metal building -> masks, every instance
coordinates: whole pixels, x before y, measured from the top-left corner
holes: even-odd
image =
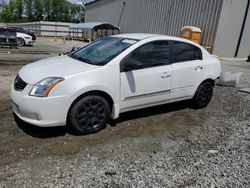
[[[78,39],[86,41],[91,41],[96,40],[103,37],[120,33],[120,29],[118,26],[105,22],[88,22],[86,23],[75,24],[71,26],[70,27],[70,33],[73,39]]]
[[[174,36],[178,36],[181,28],[187,25],[190,25],[201,28],[202,32],[202,45],[211,48],[212,53],[224,57],[247,57],[250,52],[250,31],[250,17],[249,5],[250,0],[96,0],[96,1],[86,4],[86,22],[108,22],[119,26],[122,33],[132,32],[155,33],[164,34]]]
[[[69,33],[69,27],[75,23],[57,22],[39,21],[38,22],[34,22],[18,23],[12,23],[6,24],[12,26],[17,26],[22,27],[26,29],[34,31],[38,36],[64,36]]]

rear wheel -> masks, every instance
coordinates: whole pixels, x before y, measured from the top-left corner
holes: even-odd
[[[17,40],[17,45],[20,46],[24,46],[25,44],[25,43],[24,39],[18,37]]]
[[[205,82],[201,84],[198,88],[193,98],[193,103],[195,108],[202,108],[206,107],[209,103],[212,97],[213,93],[213,85],[209,82]]]
[[[94,95],[90,96],[87,96],[81,99],[77,102],[74,105],[71,109],[68,117],[68,121],[72,128],[79,133],[84,134],[95,132],[99,131],[105,127],[106,125],[107,120],[110,114],[110,108],[108,102],[102,97]]]

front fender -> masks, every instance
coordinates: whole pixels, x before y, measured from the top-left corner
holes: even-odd
[[[111,114],[111,118],[114,119],[118,118],[119,116],[119,101],[113,92],[109,89],[101,86],[94,85],[92,86],[86,87],[79,90],[69,99],[68,104],[68,111],[69,111],[71,106],[74,102],[75,101],[80,97],[86,93],[90,92],[95,91],[103,92],[110,96],[113,102],[114,102]]]

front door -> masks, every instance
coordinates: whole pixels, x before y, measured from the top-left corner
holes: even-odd
[[[121,63],[121,102],[120,100],[121,108],[121,112],[127,111],[133,109],[137,109],[142,107],[154,105],[158,103],[160,104],[169,99],[172,81],[172,67],[171,63],[169,41],[154,41],[143,45],[136,49],[125,58]]]

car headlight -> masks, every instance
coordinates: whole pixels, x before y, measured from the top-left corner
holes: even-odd
[[[23,37],[26,39],[31,39],[31,37]]]
[[[64,78],[58,77],[48,77],[50,78],[46,78],[40,81],[33,86],[32,90],[31,90],[29,95],[32,96],[43,97],[47,97],[52,89],[58,84],[64,80]]]

